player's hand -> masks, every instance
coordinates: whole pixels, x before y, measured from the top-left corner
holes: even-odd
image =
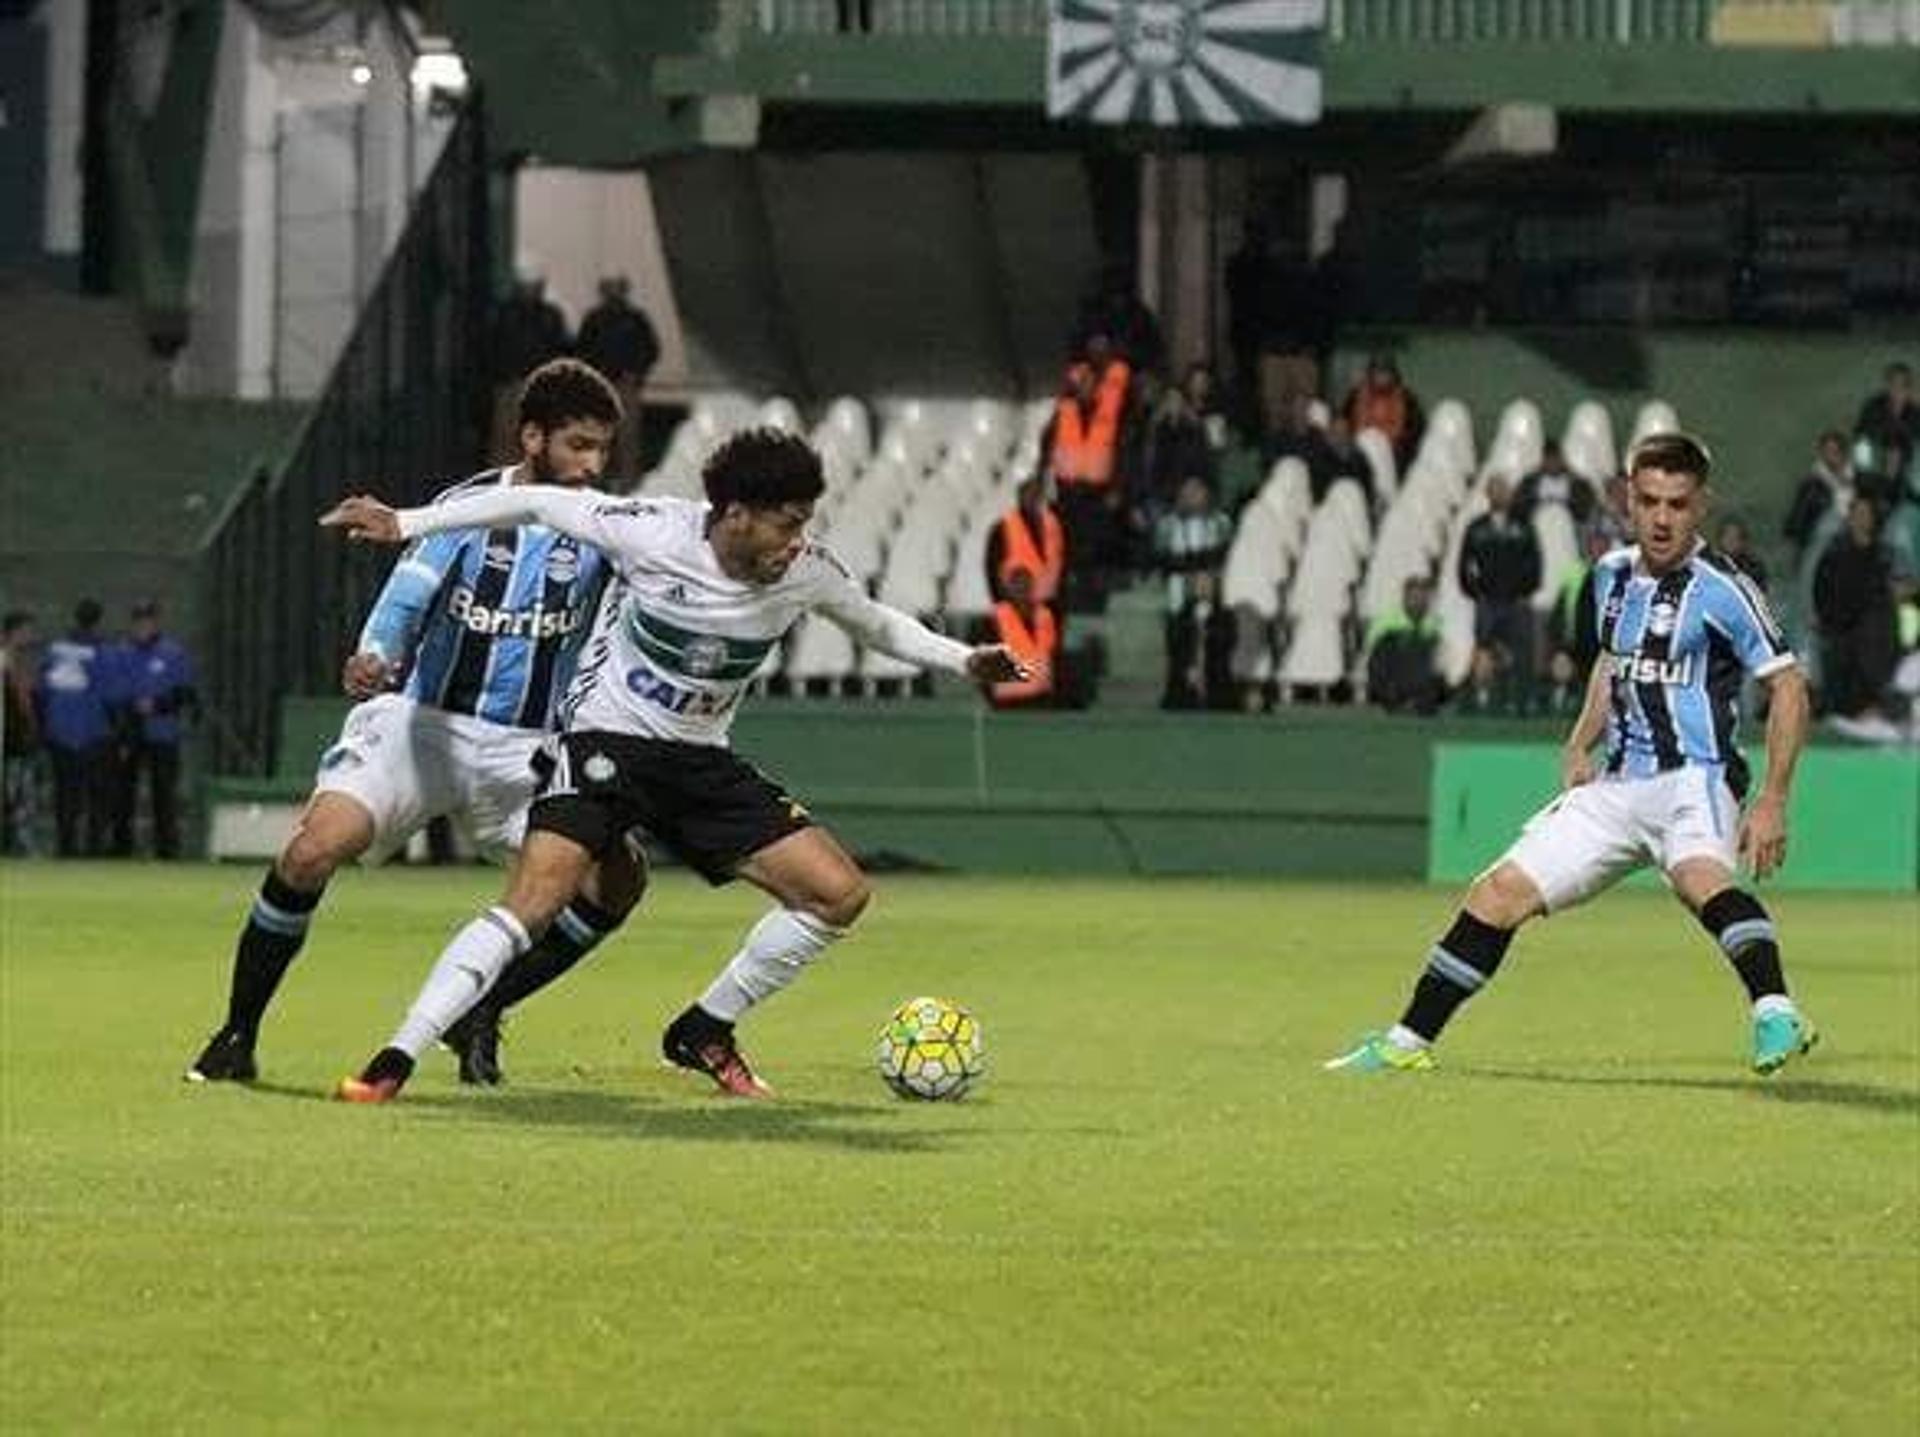
[[[1765,878],[1779,868],[1785,858],[1787,843],[1785,802],[1778,797],[1763,795],[1749,809],[1741,822],[1738,840],[1740,859],[1757,878]]]
[[[371,495],[350,496],[322,515],[319,521],[322,527],[344,528],[350,540],[389,544],[402,543],[403,539],[395,510]]]
[[[1034,677],[1032,670],[1017,659],[1010,649],[1003,645],[984,645],[973,648],[966,662],[968,676],[979,682],[990,683],[1021,681]]]
[[[1572,789],[1593,781],[1595,774],[1594,765],[1590,751],[1567,749],[1562,752],[1561,767],[1561,778],[1563,789]]]
[[[385,660],[372,652],[360,652],[346,659],[342,673],[342,687],[346,694],[356,700],[365,700],[385,691],[390,682],[391,671]]]

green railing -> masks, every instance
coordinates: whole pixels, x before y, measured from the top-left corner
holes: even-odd
[[[472,94],[432,174],[413,202],[409,222],[310,416],[280,462],[265,463],[211,527],[201,549],[203,643],[212,771],[260,775],[272,770],[276,715],[283,695],[337,692],[337,672],[389,562],[317,529],[317,515],[345,491],[371,489],[398,503],[418,502],[479,466],[486,429],[484,342],[490,286],[488,184],[484,119]]]
[[[1717,11],[1748,7],[1829,9],[1828,0],[1328,0],[1326,33],[1334,42],[1543,42],[1617,45],[1706,43]],[[1039,37],[1047,33],[1048,0],[722,0],[721,13],[731,32],[779,36],[876,35],[936,38]]]

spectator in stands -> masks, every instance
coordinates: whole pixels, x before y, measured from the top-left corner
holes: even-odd
[[[1204,424],[1183,388],[1167,387],[1160,396],[1152,416],[1144,446],[1141,482],[1133,497],[1134,508],[1142,514],[1149,531],[1162,515],[1174,510],[1181,485],[1190,477],[1199,476],[1211,487],[1217,476],[1215,455]]]
[[[1855,437],[1869,440],[1878,452],[1896,441],[1903,442],[1909,456],[1920,443],[1920,402],[1914,394],[1912,370],[1904,361],[1888,364],[1883,376],[1883,389],[1864,401],[1855,422]]]
[[[1221,406],[1218,382],[1212,365],[1203,361],[1197,361],[1189,365],[1182,379],[1181,388],[1192,411],[1200,422],[1206,434],[1209,451],[1213,459],[1209,472],[1217,472],[1218,460],[1232,446],[1232,432],[1226,415]]]
[[[1578,564],[1567,572],[1548,613],[1547,625],[1550,675],[1559,658],[1565,657],[1577,683],[1584,683],[1598,652],[1598,625],[1592,565],[1612,547],[1599,531],[1590,529],[1583,539],[1583,550]]]
[[[1007,646],[1030,673],[1027,678],[988,685],[988,700],[996,708],[1052,706],[1055,695],[1060,648],[1058,624],[1052,608],[1034,599],[1034,575],[1028,570],[1016,567],[1009,571],[1006,582],[1007,597],[996,604],[994,612],[997,641]]]
[[[1768,587],[1769,581],[1768,569],[1763,559],[1751,546],[1749,532],[1745,523],[1737,518],[1729,517],[1721,522],[1717,530],[1713,547],[1745,574],[1764,592]]]
[[[1586,480],[1571,470],[1557,441],[1549,439],[1544,442],[1539,466],[1521,481],[1514,503],[1516,517],[1523,523],[1530,522],[1536,506],[1543,503],[1559,503],[1567,508],[1577,525],[1585,525],[1591,520],[1597,498]]]
[[[565,317],[559,307],[545,296],[545,278],[535,266],[525,265],[517,270],[514,288],[497,307],[492,318],[488,352],[489,371],[494,391],[494,416],[491,459],[502,464],[519,458],[518,409],[521,385],[528,374],[544,362],[567,354],[571,343]]]
[[[1298,459],[1307,466],[1314,504],[1322,500],[1339,478],[1356,478],[1362,488],[1369,488],[1369,477],[1374,473],[1344,417],[1338,417],[1338,433],[1331,418],[1324,427],[1315,421],[1315,401],[1310,394],[1294,394],[1278,426],[1266,435],[1260,451],[1261,469],[1272,469],[1279,459]]]
[[[1802,562],[1810,550],[1817,554],[1816,534],[1824,538],[1843,521],[1855,491],[1855,476],[1845,435],[1830,429],[1819,435],[1812,466],[1798,484],[1781,531],[1794,547],[1796,563]]]
[[[1633,542],[1630,519],[1628,482],[1624,474],[1616,473],[1607,479],[1601,499],[1583,530],[1582,536],[1590,550],[1602,554],[1613,548]]]
[[[162,859],[177,859],[180,850],[177,796],[183,723],[197,708],[193,664],[183,645],[161,631],[159,604],[149,598],[133,605],[129,638],[115,658],[122,676],[120,698],[125,716],[123,762],[119,765],[112,851],[119,856],[131,855],[140,776],[147,773],[152,809],[154,855]]]
[[[1503,679],[1503,668],[1500,656],[1496,650],[1486,645],[1477,645],[1472,654],[1467,681],[1453,695],[1453,710],[1458,714],[1475,717],[1512,716],[1514,712],[1510,687]]]
[[[647,313],[630,302],[630,281],[622,274],[601,279],[598,304],[583,317],[577,341],[578,357],[594,367],[613,384],[622,402],[623,420],[605,473],[609,479],[631,481],[639,479],[644,382],[660,356],[660,343]]]
[[[1879,511],[1866,496],[1856,496],[1848,511],[1846,529],[1819,559],[1814,588],[1815,610],[1821,632],[1825,705],[1835,729],[1857,738],[1889,741],[1899,736],[1881,705],[1896,659],[1895,611],[1896,599],[1891,560],[1881,542]]]
[[[39,672],[36,694],[42,733],[53,769],[57,853],[62,857],[99,856],[106,853],[114,801],[115,771],[109,704],[115,699],[113,665],[106,639],[98,632],[102,611],[99,602],[87,597],[76,604],[72,631],[46,645]]]
[[[1100,370],[1104,355],[1096,353],[1096,344],[1103,350],[1110,348],[1133,369],[1159,371],[1164,369],[1165,345],[1159,319],[1138,295],[1130,263],[1113,259],[1104,265],[1095,287],[1083,297],[1079,309],[1074,348]]]
[[[1018,488],[1015,506],[1004,513],[989,535],[985,561],[988,592],[997,603],[1010,599],[1008,581],[1015,568],[1028,572],[1034,601],[1050,606],[1057,604],[1066,564],[1065,532],[1057,512],[1048,500],[1045,474],[1036,473],[1023,481]]]
[[[36,637],[32,615],[23,611],[7,612],[0,627],[0,687],[4,700],[4,729],[0,731],[0,766],[4,788],[0,796],[0,853],[14,857],[38,852],[37,831],[41,758],[40,724],[35,708]]]
[[[1446,685],[1439,671],[1440,626],[1431,614],[1432,582],[1421,575],[1405,579],[1401,606],[1376,616],[1366,635],[1368,701],[1389,712],[1410,712],[1425,715],[1434,713],[1446,698]]]
[[[1409,467],[1425,427],[1424,411],[1416,395],[1404,383],[1393,358],[1377,354],[1369,359],[1363,375],[1350,391],[1342,409],[1355,434],[1369,427],[1383,432],[1395,452],[1397,468],[1403,473]]]
[[[1167,669],[1162,708],[1232,707],[1234,699],[1231,665],[1235,633],[1232,614],[1220,601],[1220,575],[1233,534],[1232,520],[1216,506],[1213,491],[1205,479],[1192,474],[1180,483],[1173,508],[1158,519],[1153,534],[1154,561],[1165,577],[1165,625]]]
[[[1116,541],[1116,512],[1124,496],[1115,479],[1131,375],[1125,362],[1113,357],[1102,336],[1088,345],[1089,359],[1069,366],[1065,386],[1042,440],[1042,450],[1056,486],[1056,497],[1067,540],[1069,565],[1064,601],[1069,610],[1099,612],[1105,605],[1106,571],[1113,561]]]
[[[1230,339],[1243,386],[1251,388],[1261,431],[1269,434],[1284,423],[1298,396],[1317,397],[1322,391],[1322,367],[1331,343],[1332,315],[1325,295],[1298,245],[1278,245],[1265,220],[1249,220],[1241,248],[1228,261],[1225,278],[1229,309]]]
[[[1511,487],[1503,477],[1493,476],[1486,483],[1488,510],[1466,529],[1459,558],[1458,578],[1463,592],[1475,601],[1475,643],[1493,651],[1501,675],[1519,707],[1523,707],[1534,676],[1533,612],[1529,601],[1542,579],[1542,557],[1532,526],[1519,522],[1513,511]]]

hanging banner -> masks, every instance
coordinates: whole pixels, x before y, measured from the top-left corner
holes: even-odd
[[[1322,95],[1319,53],[1327,0],[1050,0],[1048,117],[1102,124],[1224,127],[1314,123],[1321,117]]]

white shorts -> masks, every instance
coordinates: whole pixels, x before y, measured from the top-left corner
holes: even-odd
[[[520,847],[537,781],[532,760],[546,737],[542,732],[508,727],[470,716],[449,713],[388,693],[359,704],[349,713],[337,742],[320,759],[314,791],[342,793],[359,802],[374,817],[375,839],[365,861],[378,862],[394,853],[431,820],[443,816],[452,819],[479,852],[497,858]]]
[[[1738,804],[1719,770],[1690,766],[1648,778],[1600,779],[1561,793],[1528,821],[1521,836],[1500,861],[1514,863],[1536,884],[1550,912],[1577,905],[1643,865],[1652,864],[1665,874],[1687,859],[1704,858],[1719,862],[1731,872],[1737,869]]]

